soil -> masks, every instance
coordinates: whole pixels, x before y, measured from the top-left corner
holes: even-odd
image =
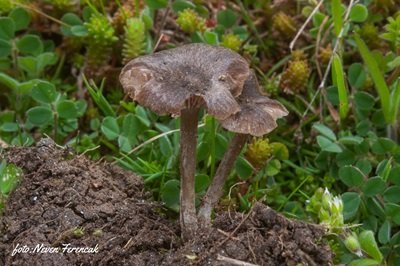
[[[18,188],[12,192],[7,201],[5,210],[0,220],[0,265],[41,265],[141,265],[321,265],[330,265],[333,256],[327,244],[322,240],[325,230],[319,226],[287,219],[265,205],[255,204],[248,214],[226,212],[217,214],[213,228],[200,230],[194,240],[187,243],[181,243],[179,225],[175,219],[168,218],[167,213],[160,203],[151,201],[150,196],[145,190],[141,177],[105,162],[93,162],[82,156],[75,155],[67,148],[58,147],[51,139],[43,139],[34,147],[9,149],[3,155],[9,163],[13,163],[22,168],[25,174]],[[30,247],[28,254],[21,252],[11,256],[16,245]],[[90,253],[83,253],[76,250],[64,249],[69,244],[68,248],[77,247],[91,247]],[[55,253],[48,253],[52,246]]]

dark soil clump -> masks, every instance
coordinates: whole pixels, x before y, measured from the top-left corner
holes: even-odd
[[[218,214],[213,229],[199,232],[197,237],[191,242],[181,245],[179,226],[176,221],[167,218],[161,205],[151,201],[143,189],[143,183],[140,177],[109,164],[92,162],[82,156],[74,156],[67,148],[59,148],[49,139],[43,139],[35,148],[12,148],[5,152],[6,160],[22,168],[24,172],[24,177],[19,186],[9,197],[3,214],[0,218],[0,265],[64,265],[234,265],[330,265],[332,254],[328,246],[321,241],[324,231],[321,227],[287,219],[262,204],[256,204],[249,214],[231,213]],[[71,247],[86,247],[97,248],[98,253],[67,252],[66,243]],[[30,252],[11,255],[16,245],[29,247]],[[58,248],[58,253],[49,253],[50,247]]]

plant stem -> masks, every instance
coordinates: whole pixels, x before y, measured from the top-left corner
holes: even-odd
[[[215,147],[216,145],[216,137],[215,122],[215,118],[213,117],[211,117],[211,130],[210,135],[211,133],[210,144],[210,156],[211,160],[210,171],[210,176],[214,176],[215,172],[216,154],[215,155],[216,151]]]
[[[55,142],[57,143],[58,133],[58,114],[55,110],[55,106],[52,104],[53,115],[54,121],[54,135],[53,137]]]
[[[394,141],[397,142],[398,140],[398,123],[396,122],[392,124],[389,124],[387,127],[387,134],[388,138],[389,138]]]
[[[223,193],[223,186],[226,178],[229,174],[232,168],[237,157],[240,153],[243,147],[247,140],[248,136],[247,134],[235,134],[231,141],[229,146],[221,162],[218,167],[216,174],[204,198],[203,203],[199,211],[198,217],[203,225],[209,225],[211,222],[211,213],[213,208],[219,200]]]
[[[198,108],[190,108],[181,110],[181,138],[180,142],[181,150],[180,165],[181,183],[180,206],[180,221],[183,241],[186,241],[193,237],[194,234],[197,229],[197,221],[195,205],[195,177],[196,157],[197,135],[197,118],[199,110]]]

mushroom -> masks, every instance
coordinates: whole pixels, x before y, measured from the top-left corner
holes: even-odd
[[[195,205],[195,191],[194,187],[195,179],[197,132],[197,119],[200,107],[205,107],[208,113],[218,119],[224,120],[241,109],[235,98],[241,94],[244,83],[250,73],[248,63],[239,55],[228,49],[204,44],[189,44],[177,48],[166,50],[154,54],[139,57],[129,62],[121,71],[120,80],[125,92],[138,103],[161,115],[169,114],[181,117],[180,164],[181,185],[180,202],[180,219],[182,236],[186,241],[197,230],[197,219]]]
[[[288,114],[286,108],[278,102],[267,97],[260,92],[259,87],[255,73],[253,71],[246,81],[241,95],[237,99],[239,103],[241,110],[227,118],[220,121],[223,128],[236,133],[230,143],[228,149],[219,165],[213,180],[207,191],[198,215],[199,219],[203,225],[209,224],[211,220],[211,213],[213,208],[219,200],[223,193],[223,189],[224,182],[231,170],[237,157],[240,153],[249,136],[262,136],[270,132],[277,127],[276,120]]]

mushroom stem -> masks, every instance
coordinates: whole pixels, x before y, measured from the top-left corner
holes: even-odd
[[[229,174],[232,168],[237,157],[240,153],[243,147],[247,140],[249,135],[245,134],[241,134],[237,133],[232,139],[229,145],[228,149],[218,167],[217,171],[211,184],[208,189],[206,194],[203,200],[203,203],[198,213],[198,217],[202,225],[206,226],[211,224],[211,213],[213,208],[218,202],[220,198],[223,194],[223,186],[226,178]]]
[[[180,220],[182,235],[182,237],[185,241],[190,239],[194,234],[197,229],[197,221],[195,205],[195,179],[196,157],[197,135],[197,119],[199,108],[189,108],[181,110],[181,137],[180,144],[181,150],[180,165],[181,183],[180,206]]]

